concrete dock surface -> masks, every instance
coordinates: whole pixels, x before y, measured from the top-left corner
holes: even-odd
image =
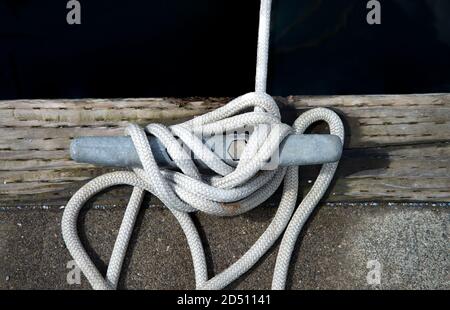
[[[357,203],[353,204],[328,204],[318,207],[304,228],[293,255],[288,281],[288,289],[450,289],[449,265],[450,259],[449,236],[450,210],[447,204],[381,204]],[[64,206],[60,208],[41,207],[3,208],[0,212],[0,289],[91,289],[83,275],[78,283],[72,260],[62,240],[60,223]],[[161,207],[146,207],[140,212],[124,264],[119,285],[119,289],[191,289],[195,287],[192,263],[184,235],[170,211]],[[205,246],[210,277],[220,272],[244,254],[266,228],[274,215],[276,207],[260,207],[244,215],[231,218],[220,218],[198,213],[193,215]],[[122,217],[124,209],[117,207],[104,208],[87,208],[81,213],[79,225],[80,235],[89,253],[101,270],[105,272]],[[279,241],[250,271],[228,287],[228,289],[270,289]]]

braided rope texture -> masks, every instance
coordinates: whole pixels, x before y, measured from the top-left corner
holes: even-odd
[[[298,191],[298,167],[280,167],[274,170],[261,170],[284,138],[291,133],[302,134],[313,122],[324,121],[329,124],[330,133],[338,136],[343,144],[344,132],[341,120],[333,111],[322,108],[313,109],[301,115],[291,127],[282,123],[277,105],[270,96],[257,93],[249,93],[234,100],[223,107],[187,122],[169,127],[159,124],[150,124],[144,130],[133,124],[125,130],[131,136],[143,166],[132,171],[113,172],[97,177],[82,187],[69,201],[63,215],[62,224],[63,237],[69,251],[94,289],[116,289],[122,264],[145,190],[158,197],[177,219],[186,236],[193,262],[197,289],[222,289],[246,272],[263,256],[284,232],[276,263],[272,286],[275,290],[284,288],[291,255],[300,230],[328,187],[338,163],[324,164],[311,190],[295,211]],[[279,207],[270,225],[255,243],[241,258],[220,274],[208,280],[205,255],[199,235],[189,213],[199,211],[218,216],[233,216],[247,212],[266,201],[283,182],[283,192]],[[105,279],[99,272],[84,249],[77,232],[77,220],[79,212],[88,199],[106,188],[123,184],[134,186],[114,247]],[[249,124],[256,124],[236,168],[226,164],[213,152],[203,144],[200,133],[237,130]],[[168,153],[178,165],[179,171],[170,171],[159,168],[153,157],[147,134],[157,137],[167,149]],[[214,174],[202,174],[193,163],[192,158],[182,143],[186,145],[199,159],[206,163]],[[263,111],[241,112],[250,107],[262,109]]]
[[[326,191],[339,163],[324,164],[310,191],[296,209],[299,182],[298,167],[278,167],[268,171],[266,164],[279,148],[280,144],[286,136],[293,133],[302,134],[312,124],[318,121],[325,121],[329,125],[330,133],[339,137],[344,143],[344,127],[339,117],[333,111],[323,108],[318,108],[305,112],[294,123],[292,127],[282,123],[279,109],[272,97],[265,93],[267,69],[270,22],[270,0],[262,0],[261,5],[255,92],[249,93],[237,98],[220,108],[186,122],[168,127],[161,124],[149,124],[144,130],[133,124],[127,127],[126,134],[131,137],[142,164],[142,168],[105,174],[90,181],[76,192],[66,206],[62,220],[62,235],[69,252],[94,289],[116,289],[127,248],[145,190],[158,197],[177,219],[185,235],[191,253],[197,289],[222,289],[248,271],[271,247],[281,235],[282,239],[275,266],[272,289],[284,289],[294,245],[305,222]],[[281,200],[275,216],[265,231],[244,255],[220,274],[208,279],[205,255],[199,234],[192,220],[190,213],[198,211],[217,216],[235,216],[249,211],[265,202],[282,184],[283,188]],[[101,191],[114,185],[129,185],[134,187],[122,221],[105,276],[100,273],[85,250],[78,236],[77,223],[79,212],[87,201]],[[233,166],[224,162],[219,156],[203,144],[202,136],[236,131],[251,127],[251,133],[237,165]],[[160,140],[179,170],[168,170],[158,167],[146,135],[151,135]],[[209,168],[210,173],[201,172],[192,160],[192,154]]]

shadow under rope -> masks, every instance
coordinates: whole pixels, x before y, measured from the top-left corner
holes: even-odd
[[[352,139],[359,136],[359,133],[353,131],[358,130],[359,126],[351,126],[352,123],[357,121],[345,115],[341,110],[333,108],[329,108],[339,115],[344,125],[345,136],[343,153],[334,177],[322,200],[328,200],[333,191],[336,190],[337,183],[342,179],[348,176],[366,171],[389,168],[391,162],[388,152],[382,148],[371,149],[363,148],[350,148],[349,145],[352,145]],[[300,179],[299,181],[300,193],[307,193],[314,182],[321,169],[321,165],[313,165],[309,166],[304,166],[300,167]],[[311,108],[299,109],[291,105],[280,102],[281,110],[282,122],[292,125],[297,117]],[[309,127],[306,133],[323,134],[328,134],[329,130],[328,125],[324,122],[318,122]],[[349,189],[344,185],[340,184],[339,193],[345,193]]]
[[[87,234],[86,224],[88,212],[93,209],[93,205],[90,200],[82,209],[79,214],[77,223],[78,229],[78,235],[80,240],[89,256],[94,264],[97,268],[100,273],[105,275],[108,267],[108,263],[103,260],[100,254],[92,245],[89,241],[89,238]]]
[[[79,213],[78,226],[79,237],[88,255],[101,274],[105,276],[108,268],[108,263],[118,234],[112,236],[106,240],[111,246],[107,253],[99,253],[92,245],[87,234],[87,230],[86,223],[89,212],[95,211],[99,212],[103,211],[93,207],[95,204],[95,196],[87,203]],[[135,251],[138,240],[140,238],[143,225],[145,225],[144,221],[145,217],[145,212],[151,212],[148,207],[150,200],[150,194],[146,193],[143,200],[142,206],[139,210],[128,245],[120,274],[119,281],[117,287],[119,289],[130,289],[128,286],[128,281],[131,277],[128,276],[131,262]],[[122,222],[122,219],[125,212],[125,206],[120,214],[119,225],[116,227],[118,231]],[[100,195],[108,194],[111,190],[111,189],[101,193]],[[114,228],[111,226],[109,231]]]

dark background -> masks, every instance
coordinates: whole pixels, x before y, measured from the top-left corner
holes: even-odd
[[[138,97],[173,96],[237,96],[253,89],[259,4],[259,0],[173,0],[157,1],[81,0],[82,25],[70,25],[66,24],[66,0],[0,0],[0,99],[29,98]],[[382,25],[368,25],[366,21],[366,0],[274,0],[270,65],[268,92],[273,95],[322,94],[356,94],[450,92],[450,0],[382,0]]]

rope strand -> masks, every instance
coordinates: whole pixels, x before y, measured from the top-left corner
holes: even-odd
[[[339,136],[343,145],[344,131],[342,123],[338,116],[330,110],[322,108],[313,109],[301,115],[291,127],[282,123],[279,110],[274,100],[265,93],[266,88],[271,0],[262,0],[261,4],[255,92],[240,96],[221,108],[183,123],[168,127],[161,124],[150,124],[144,130],[133,124],[127,127],[126,132],[132,139],[143,166],[132,171],[112,172],[93,179],[77,191],[67,204],[62,220],[62,234],[68,250],[94,289],[116,289],[128,244],[145,190],[158,197],[177,219],[185,235],[191,252],[197,289],[222,289],[245,273],[266,253],[279,237],[283,235],[275,266],[272,289],[284,289],[291,256],[299,232],[314,208],[323,196],[333,177],[338,163],[324,164],[311,190],[296,209],[298,190],[298,167],[278,168],[274,170],[264,170],[265,164],[278,148],[282,140],[290,133],[302,134],[313,122],[324,121],[329,124],[330,133]],[[279,207],[272,221],[266,230],[246,253],[227,269],[208,280],[205,254],[198,232],[189,213],[199,211],[218,216],[232,216],[248,212],[268,199],[283,182],[283,191]],[[76,225],[79,212],[87,201],[101,191],[114,185],[129,185],[134,187],[121,224],[105,277],[98,270],[86,252],[79,238]],[[202,133],[209,132],[236,131],[248,126],[252,126],[252,132],[237,167],[230,166],[203,144]],[[155,161],[146,134],[156,136],[167,149],[181,172],[161,169]],[[182,143],[214,172],[214,176],[203,174],[198,170]],[[253,112],[241,113],[247,108],[254,108]]]

